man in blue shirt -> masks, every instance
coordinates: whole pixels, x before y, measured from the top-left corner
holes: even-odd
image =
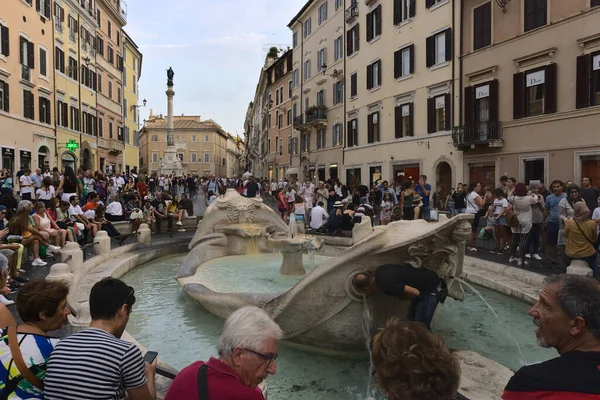
[[[430,219],[430,199],[431,185],[427,184],[427,176],[422,174],[419,178],[419,182],[415,189],[415,190],[422,198],[423,205],[421,208],[421,212],[424,219],[426,220]]]
[[[552,264],[557,265],[558,263],[558,247],[557,247],[559,231],[559,214],[558,205],[560,201],[566,197],[566,195],[563,191],[563,183],[559,180],[554,180],[551,184],[552,193],[545,199],[545,218],[544,220],[546,232],[546,246],[551,258]]]
[[[383,181],[381,185],[377,185],[377,187],[381,193],[383,199],[385,192],[390,193],[395,205],[399,204],[398,203],[398,200],[395,191],[391,188],[389,188],[389,184],[388,181]]]

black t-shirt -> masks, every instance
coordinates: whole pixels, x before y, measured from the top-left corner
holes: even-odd
[[[404,294],[404,290],[406,285],[410,286],[417,289],[422,293],[436,293],[441,280],[435,272],[425,268],[416,268],[408,264],[387,264],[379,267],[375,273],[375,281],[378,287],[383,290],[385,294],[395,296],[400,296]]]
[[[154,191],[155,187],[155,180],[154,178],[150,178],[148,182],[149,189],[152,191]]]
[[[162,200],[154,199],[151,203],[155,210],[161,214],[165,214],[167,213],[166,204],[165,200]]]
[[[509,380],[502,397],[505,400],[530,400],[546,398],[559,399],[593,399],[600,398],[600,385],[598,384],[600,376],[600,352],[570,351],[559,357],[540,363],[523,367]]]
[[[192,188],[194,185],[194,178],[190,177],[186,179],[188,187]]]
[[[595,187],[591,186],[589,188],[585,188],[581,187],[580,190],[580,196],[585,202],[587,206],[592,213],[598,206],[598,199],[600,196],[600,189]]]
[[[369,192],[369,188],[367,186],[363,185],[359,185],[358,188],[359,193],[361,198],[367,196]]]
[[[188,216],[192,216],[194,215],[193,208],[193,202],[189,199],[182,199],[179,203],[180,208],[184,209],[187,212]]]
[[[248,182],[246,186],[247,196],[248,197],[256,197],[256,195],[259,191],[260,190],[259,185],[255,182]]]
[[[465,190],[460,192],[457,191],[453,193],[452,197],[455,202],[455,208],[458,209],[462,209],[466,208],[465,200],[466,198],[466,194]]]

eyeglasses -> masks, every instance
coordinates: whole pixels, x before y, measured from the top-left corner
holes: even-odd
[[[267,366],[267,368],[270,368],[276,360],[278,355],[279,354],[267,355],[245,348],[242,349],[244,350],[260,357],[266,361],[268,361]]]
[[[134,290],[135,290],[133,287],[126,297],[123,303],[123,305],[126,305],[129,298],[134,294]],[[130,313],[131,311],[131,310],[129,306],[128,307]]]
[[[570,190],[570,194],[577,194],[580,192],[576,190],[572,190],[571,192]]]

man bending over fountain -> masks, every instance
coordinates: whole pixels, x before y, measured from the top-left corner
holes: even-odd
[[[502,400],[565,399],[583,400],[600,398],[599,372],[600,367],[600,285],[595,278],[564,274],[547,278],[546,285],[541,293],[537,302],[529,311],[534,323],[539,328],[535,332],[538,344],[543,347],[556,349],[560,356],[545,362],[523,367],[511,378],[502,396]]]
[[[412,300],[407,318],[412,321],[421,322],[429,329],[436,308],[439,302],[444,302],[448,292],[444,281],[440,279],[434,271],[424,268],[416,268],[409,264],[387,264],[379,267],[375,272],[361,273],[356,274],[353,279],[353,286],[363,294],[370,294],[377,286],[387,295],[400,297],[405,299]]]
[[[260,308],[252,306],[247,306],[239,309],[228,317],[219,340],[217,349],[219,358],[210,358],[209,362],[198,361],[183,369],[174,380],[167,393],[165,400],[195,400],[199,399],[222,400],[263,400],[262,392],[258,386],[270,374],[275,374],[278,343],[282,337],[283,333],[279,326]]]

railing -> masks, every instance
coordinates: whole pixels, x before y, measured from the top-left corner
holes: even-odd
[[[453,128],[453,133],[452,133],[454,145],[459,148],[472,147],[479,145],[491,145],[500,146],[503,140],[502,133],[502,124],[498,121],[489,121],[487,122],[482,122],[471,125],[461,126]]]
[[[63,31],[63,25],[61,20],[57,19],[55,19],[55,28],[57,32],[62,33]]]
[[[317,121],[322,120],[326,120],[327,116],[326,109],[320,108],[315,109],[317,110],[306,112],[306,123],[316,122]]]
[[[358,5],[356,2],[346,9],[345,14],[346,21],[349,22],[353,19],[358,16],[359,12],[358,11]]]
[[[297,128],[303,125],[304,124],[304,120],[303,115],[300,115],[293,118],[293,124],[294,128]]]

